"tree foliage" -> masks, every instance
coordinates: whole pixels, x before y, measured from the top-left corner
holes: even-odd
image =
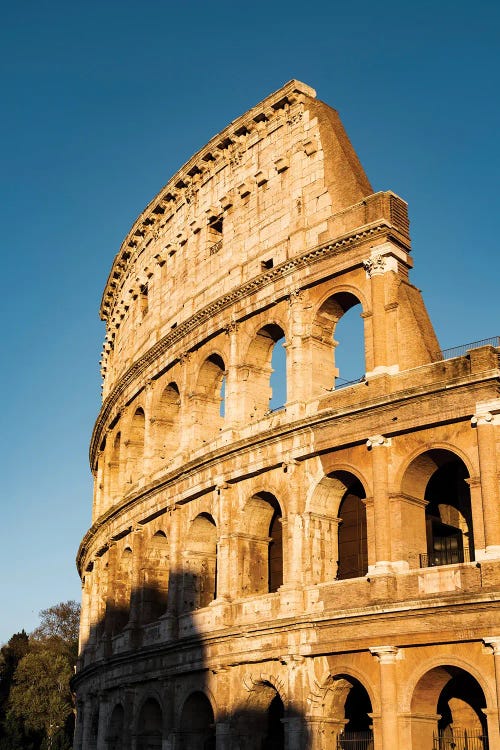
[[[40,612],[40,624],[29,636],[23,631],[14,635],[0,650],[0,750],[42,750],[49,748],[60,750],[71,747],[74,712],[72,697],[69,684],[77,654],[79,618],[79,605],[73,600],[52,606]]]

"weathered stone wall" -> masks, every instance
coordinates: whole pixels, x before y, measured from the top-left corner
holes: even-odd
[[[500,552],[499,444],[500,440],[499,349],[490,343],[448,360],[443,358],[419,292],[409,281],[411,266],[407,204],[391,192],[373,193],[336,113],[314,98],[313,90],[294,80],[217,135],[180,170],[138,218],[115,259],[100,307],[107,329],[103,354],[104,402],[92,436],[90,456],[95,478],[93,523],[77,554],[83,587],[80,656],[75,682],[79,709],[75,749],[170,747],[262,748],[334,748],[353,732],[364,748],[431,748],[434,732],[461,742],[461,732],[488,736],[490,749],[500,750],[498,711],[500,660],[497,635]],[[365,371],[362,379],[344,387],[336,365],[341,351],[353,344],[338,337],[337,325],[354,307],[362,313]],[[276,412],[270,406],[273,349],[284,345],[286,354],[286,403]]]

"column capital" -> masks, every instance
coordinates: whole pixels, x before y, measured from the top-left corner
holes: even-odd
[[[387,438],[382,435],[378,434],[369,437],[366,442],[366,447],[369,449],[382,446],[387,447],[391,446],[392,443],[391,438]]]
[[[500,656],[500,636],[487,636],[482,639],[485,644],[490,647],[494,656]]]
[[[484,424],[500,424],[500,399],[494,399],[476,403],[476,410],[471,419],[471,426],[474,427]]]
[[[372,655],[373,656],[378,659],[381,664],[387,664],[394,663],[400,653],[400,649],[397,647],[389,645],[382,645],[380,646],[370,647],[369,650]]]

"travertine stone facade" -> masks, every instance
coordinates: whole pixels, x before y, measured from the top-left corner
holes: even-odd
[[[138,218],[113,262],[100,309],[107,329],[102,358],[104,400],[92,438],[90,456],[95,479],[93,522],[77,553],[82,582],[81,652],[74,682],[78,709],[75,750],[235,748],[426,750],[440,746],[500,749],[499,721],[500,679],[500,499],[499,495],[500,351],[494,339],[446,357],[440,349],[420,295],[408,277],[412,266],[407,204],[392,192],[374,193],[336,114],[303,84],[293,80],[212,138],[171,180]],[[364,347],[364,378],[345,385],[337,369],[341,352],[356,344]],[[283,342],[286,360],[286,404],[271,410],[273,355]],[[353,308],[361,313],[364,342],[343,341],[336,326]]]

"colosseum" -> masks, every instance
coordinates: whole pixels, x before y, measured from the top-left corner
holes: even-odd
[[[73,684],[77,703],[75,750],[500,750],[500,508],[499,485],[500,409],[500,340],[496,337],[442,352],[418,289],[409,281],[412,264],[407,203],[391,191],[374,193],[336,112],[316,98],[313,88],[293,80],[236,120],[199,150],[172,178],[140,215],[115,256],[99,312],[107,327],[102,357],[103,403],[91,438],[90,459],[95,480],[92,525],[80,545],[77,562],[83,584],[80,653]],[[365,363],[354,381],[340,364],[358,346]],[[347,318],[358,321],[359,335],[341,335]]]

